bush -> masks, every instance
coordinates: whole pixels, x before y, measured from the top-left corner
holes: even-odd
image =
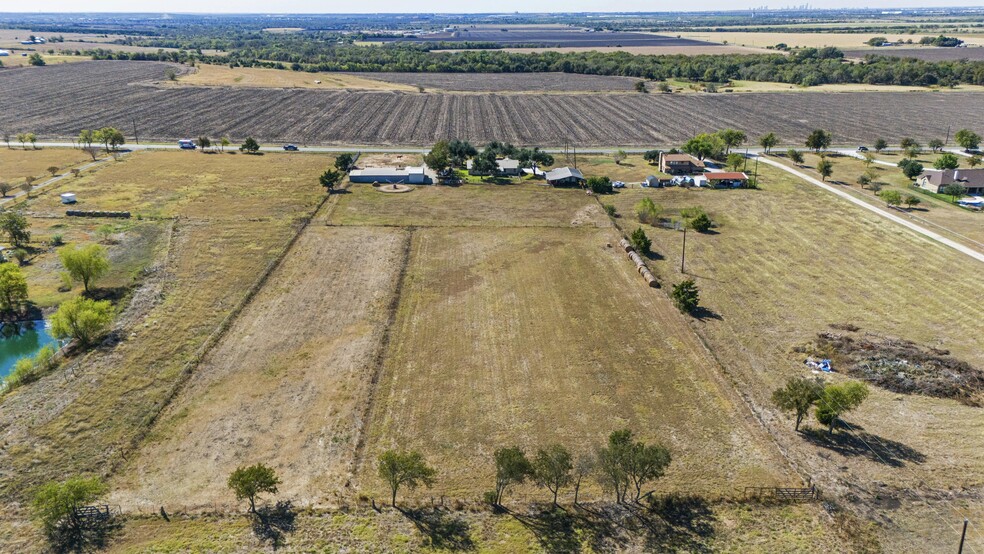
[[[797,164],[803,164],[804,160],[802,153],[795,149],[791,148],[787,150],[787,155],[791,161]]]
[[[703,233],[708,231],[712,227],[713,223],[709,216],[702,207],[698,206],[697,207],[685,208],[681,210],[681,216],[684,220],[687,227]]]
[[[630,235],[630,242],[637,251],[643,254],[649,254],[652,242],[648,237],[642,228],[638,228]]]
[[[615,206],[611,204],[606,204],[603,206],[606,213],[609,217],[616,217],[617,215],[617,211]]]
[[[611,194],[614,190],[610,178],[606,177],[592,177],[587,180],[587,185],[593,194]]]
[[[650,198],[644,198],[636,204],[635,208],[639,221],[646,224],[655,225],[658,221],[663,210],[662,206],[658,205]]]
[[[688,279],[673,286],[671,297],[675,305],[681,312],[691,314],[699,307],[699,292],[695,283],[692,279]]]
[[[113,307],[109,301],[96,301],[86,298],[78,297],[61,304],[55,314],[51,317],[52,331],[54,335],[60,338],[69,338],[77,340],[83,346],[88,346],[92,344],[106,332],[113,320]]]

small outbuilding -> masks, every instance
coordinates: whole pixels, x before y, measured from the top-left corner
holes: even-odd
[[[387,183],[428,184],[431,182],[426,172],[426,166],[412,167],[400,168],[392,167],[368,168],[352,170],[349,174],[350,181],[353,183]]]
[[[545,178],[548,183],[554,186],[578,186],[584,183],[585,179],[583,175],[577,168],[567,167],[562,167],[550,171],[546,173]]]
[[[76,193],[61,193],[60,198],[62,204],[74,204],[77,202]]]
[[[748,181],[747,175],[742,172],[714,172],[704,174],[709,186],[715,188],[739,188],[747,185]]]

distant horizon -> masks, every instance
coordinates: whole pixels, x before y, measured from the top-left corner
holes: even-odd
[[[606,9],[606,5],[596,0],[542,0],[536,3],[537,9],[530,10],[530,2],[518,0],[478,0],[469,4],[475,9],[461,11],[461,4],[434,0],[419,0],[413,4],[417,9],[409,11],[407,1],[383,0],[366,0],[360,3],[360,11],[323,11],[326,3],[313,0],[299,0],[289,3],[290,11],[272,9],[268,2],[257,0],[220,0],[208,3],[208,10],[201,10],[202,3],[196,0],[172,0],[168,5],[174,9],[162,11],[159,3],[145,0],[93,0],[85,5],[87,9],[79,9],[77,2],[70,0],[37,0],[30,4],[5,7],[0,14],[70,15],[79,14],[158,14],[191,15],[292,15],[301,16],[400,14],[472,15],[479,14],[519,14],[523,15],[546,14],[583,14],[736,12],[757,10],[762,11],[778,11],[794,9],[806,6],[815,11],[851,9],[860,10],[927,9],[947,9],[984,8],[979,2],[969,0],[965,2],[950,0],[901,2],[890,0],[872,2],[865,6],[859,6],[849,0],[838,0],[817,4],[805,1],[794,1],[773,5],[754,0],[736,4],[727,0],[700,0],[690,3],[690,10],[663,9],[647,0],[627,0],[619,4],[618,9]],[[454,10],[446,9],[453,4]]]

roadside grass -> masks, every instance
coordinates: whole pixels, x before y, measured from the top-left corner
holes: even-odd
[[[65,63],[79,62],[93,59],[88,56],[79,56],[67,54],[50,54],[45,50],[39,52],[47,65]],[[28,56],[21,56],[19,52],[13,51],[10,56],[0,58],[0,62],[6,67],[20,67],[29,65]]]
[[[858,498],[854,508],[880,525],[886,551],[903,548],[932,549],[939,536],[952,536],[952,531],[934,512],[942,502],[922,498],[947,498],[950,490],[977,486],[984,477],[978,454],[984,446],[984,412],[951,400],[893,393],[872,386],[872,396],[845,420],[866,440],[845,448],[810,443],[793,431],[793,422],[773,409],[768,396],[790,376],[811,375],[801,356],[791,351],[837,323],[851,323],[868,332],[911,340],[945,350],[977,367],[984,366],[978,338],[984,330],[984,310],[969,292],[980,279],[979,263],[834,197],[779,170],[759,164],[762,190],[715,191],[670,189],[626,191],[612,197],[620,212],[631,215],[633,204],[646,195],[671,210],[702,204],[720,225],[714,234],[687,234],[687,275],[679,274],[682,233],[643,226],[664,259],[653,264],[664,277],[664,286],[688,277],[697,280],[703,305],[721,316],[692,322],[772,433],[815,482],[834,494],[850,492]],[[982,500],[972,495],[964,500],[969,513],[981,512]],[[881,504],[886,498],[899,499],[901,506],[888,515]],[[630,215],[623,218],[626,232],[639,226]],[[953,507],[943,511],[957,521]],[[839,382],[844,378],[835,373],[828,378]]]
[[[659,177],[668,177],[668,175],[659,171],[658,164],[650,164],[639,154],[630,154],[620,164],[616,164],[612,156],[600,156],[592,155],[578,156],[578,167],[586,178],[597,176],[607,176],[613,181],[622,181],[631,186],[638,186],[647,176],[652,175]],[[564,165],[558,161],[557,165]]]
[[[294,219],[298,208],[310,211],[319,200],[322,192],[317,180],[321,172],[333,163],[334,157],[329,155],[297,153],[268,153],[258,156],[240,154],[163,151],[138,151],[125,156],[94,173],[61,181],[42,191],[29,208],[36,213],[45,215],[64,214],[65,206],[60,203],[59,193],[69,191],[76,193],[78,201],[74,208],[81,210],[129,211],[136,217],[184,217],[232,221]]]
[[[31,149],[31,145],[27,142],[27,149],[22,149],[16,140],[16,135],[11,137],[10,148],[0,147],[0,182],[6,182],[17,186],[24,182],[25,177],[34,177],[38,183],[51,177],[46,168],[54,166],[59,168],[59,175],[71,167],[90,160],[89,155],[77,149],[47,147],[35,149]]]
[[[113,483],[111,501],[128,511],[152,512],[162,504],[172,510],[189,511],[239,508],[225,485],[227,476],[237,467],[263,460],[285,478],[279,492],[304,507],[334,502],[345,493],[345,484],[351,477],[356,441],[360,431],[365,398],[369,396],[374,365],[368,361],[378,357],[389,307],[402,264],[407,232],[359,227],[328,227],[311,225],[297,241],[285,259],[210,354],[203,360],[180,395],[176,397],[141,447]]]
[[[499,185],[489,182],[484,184],[465,184],[453,187],[434,185],[416,186],[412,192],[397,194],[381,193],[368,184],[357,184],[350,186],[347,193],[341,196],[338,204],[329,221],[336,225],[416,226],[529,226],[534,227],[551,226],[566,227],[572,224],[606,226],[611,225],[593,199],[579,189],[558,189],[531,182]]]
[[[297,88],[313,88],[329,90],[345,89],[417,92],[417,87],[380,81],[361,76],[341,73],[294,71],[287,69],[255,68],[239,67],[231,68],[225,65],[198,64],[194,72],[179,76],[175,82],[164,81],[165,84],[179,86],[183,85],[200,86]]]
[[[896,212],[907,216],[935,231],[943,231],[951,238],[984,251],[984,214],[959,207],[947,196],[935,194],[915,186],[898,168],[873,163],[870,167],[875,176],[874,181],[882,186],[882,190],[896,190],[904,196],[913,195],[920,199],[921,203],[910,211],[903,206]],[[873,191],[858,184],[856,179],[866,171],[863,160],[848,156],[827,156],[833,165],[833,173],[827,182],[845,187],[860,198],[881,208],[887,208],[886,203]],[[804,164],[801,168],[819,178],[815,170],[819,158],[813,154],[804,154]],[[926,167],[931,168],[938,155],[929,154],[916,159]]]
[[[406,278],[375,399],[366,449],[359,475],[364,491],[385,496],[375,476],[375,457],[386,448],[418,448],[441,472],[435,494],[476,499],[493,485],[493,450],[517,444],[531,453],[549,442],[561,442],[579,455],[594,450],[614,430],[629,427],[645,440],[663,442],[675,458],[666,476],[655,485],[658,492],[683,491],[694,494],[730,495],[743,485],[772,486],[799,482],[761,429],[749,421],[731,387],[720,379],[717,367],[664,293],[648,287],[618,246],[613,231],[594,229],[501,229],[454,230],[433,228],[415,231]],[[524,487],[511,494],[513,499],[545,501],[545,493]],[[600,498],[600,491],[592,484],[583,497]]]

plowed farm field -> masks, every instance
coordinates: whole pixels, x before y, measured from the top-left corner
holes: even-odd
[[[13,69],[0,72],[0,112],[6,117],[5,127],[35,131],[43,138],[74,137],[80,129],[113,125],[131,132],[135,123],[142,139],[174,139],[205,134],[241,139],[250,135],[265,143],[285,141],[320,144],[425,146],[443,138],[460,138],[479,143],[498,140],[524,145],[634,146],[677,145],[696,133],[731,127],[741,129],[753,137],[775,131],[785,143],[799,145],[811,130],[822,127],[832,132],[835,144],[866,143],[878,137],[911,136],[922,142],[945,135],[947,128],[984,128],[984,93],[818,93],[809,95],[773,93],[717,94],[471,94],[194,87],[162,88],[147,82],[161,79],[168,65],[155,62],[88,62],[52,67]]]

